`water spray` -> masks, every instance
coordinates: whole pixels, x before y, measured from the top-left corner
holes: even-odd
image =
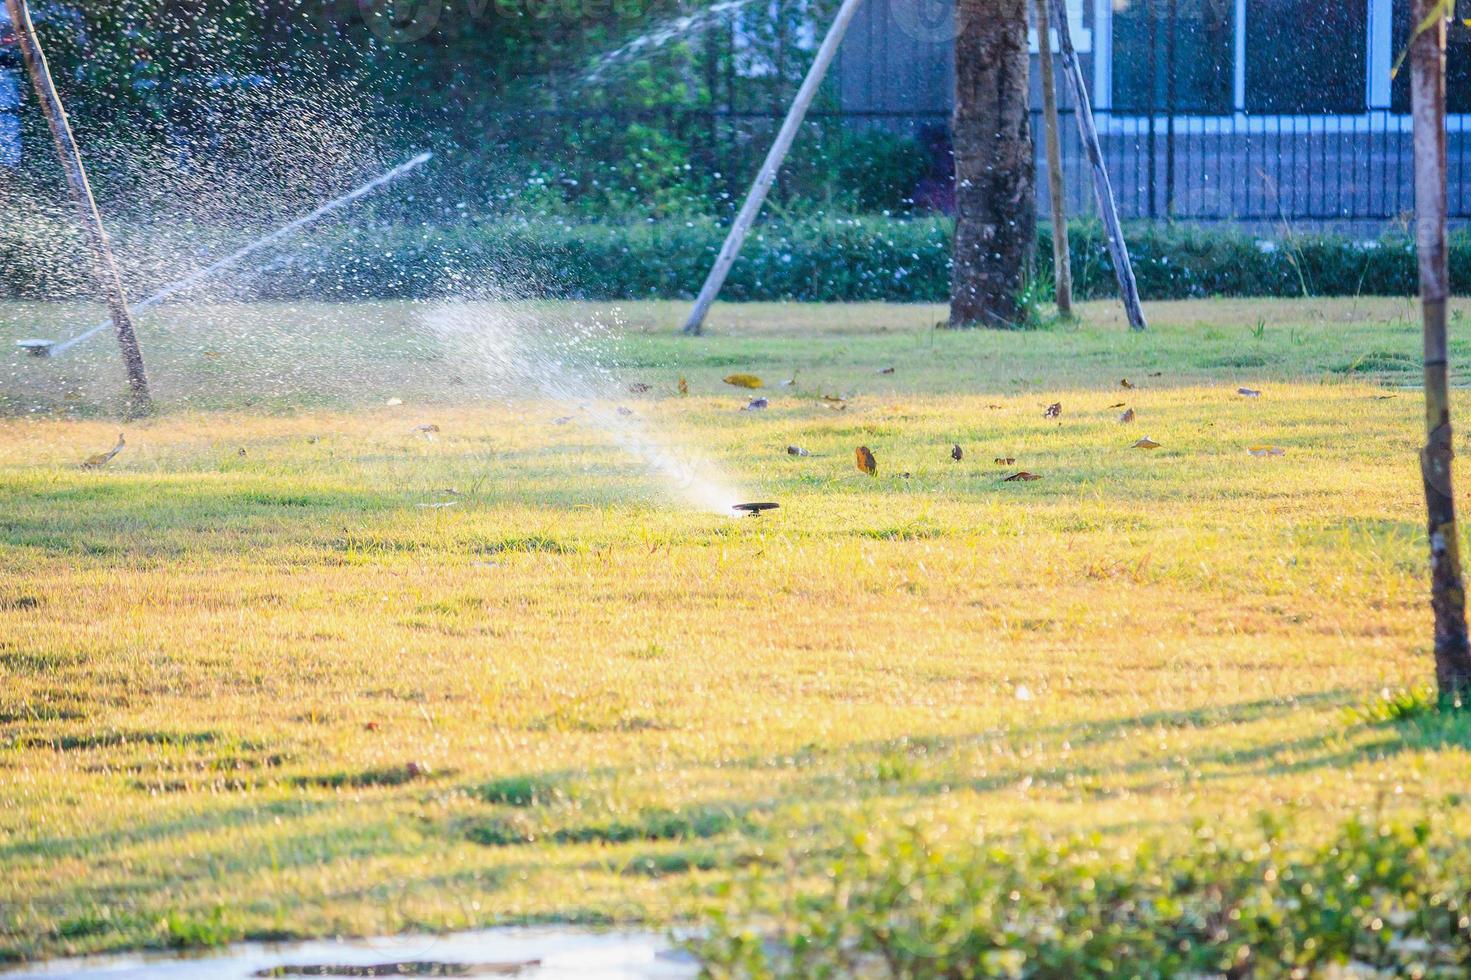
[[[107,233],[89,183],[82,157],[60,96],[55,87],[44,52],[37,37],[26,0],[4,0],[7,20],[21,49],[38,102],[47,118],[60,161],[67,175],[68,184],[82,224],[91,242],[99,285],[109,308],[110,318],[97,331],[110,325],[115,327],[128,377],[132,403],[130,413],[147,414],[152,404],[144,363]]]
[[[177,294],[193,288],[213,276],[237,265],[251,255],[312,224],[329,214],[368,195],[429,161],[433,154],[426,151],[355,189],[197,271],[132,305],[132,311],[136,313],[158,306]],[[113,321],[109,320],[98,324],[78,335],[61,342],[39,339],[18,340],[16,345],[36,357],[54,357],[87,340],[111,326]]]
[[[478,374],[483,395],[510,405],[524,405],[527,395],[546,399],[568,411],[557,423],[576,421],[600,435],[638,465],[670,497],[701,512],[727,517],[773,509],[771,504],[735,505],[751,498],[727,481],[715,466],[685,445],[675,433],[655,427],[617,400],[622,389],[606,357],[607,327],[597,320],[564,319],[549,324],[544,315],[498,302],[486,302],[488,286],[478,283],[480,303],[462,298],[443,301],[421,310],[419,316],[423,329],[438,340],[445,356]]]

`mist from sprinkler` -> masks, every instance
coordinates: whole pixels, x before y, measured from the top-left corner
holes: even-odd
[[[136,314],[158,306],[174,296],[197,286],[215,275],[233,268],[255,253],[307,227],[334,212],[374,192],[432,159],[433,153],[426,151],[351,191],[339,196],[307,214],[244,246],[215,262],[165,287],[147,298],[131,304],[131,311]],[[17,346],[36,357],[55,357],[112,326],[110,318],[65,341],[54,341],[36,338],[17,341]]]
[[[476,374],[482,394],[524,413],[528,394],[558,404],[561,420],[574,420],[601,434],[657,481],[667,496],[706,513],[732,517],[743,494],[720,476],[714,466],[668,432],[656,431],[640,414],[617,402],[623,390],[605,347],[611,336],[610,325],[595,319],[571,319],[549,322],[544,312],[518,307],[482,287],[456,290],[461,298],[437,303],[420,317],[425,331],[437,339],[446,355]],[[479,293],[480,303],[465,297]]]
[[[524,406],[527,394],[560,403],[586,426],[607,436],[626,458],[636,461],[671,497],[704,512],[727,517],[758,516],[777,505],[765,503],[737,504],[749,498],[727,483],[706,460],[670,432],[655,432],[648,420],[615,402],[624,389],[594,348],[609,335],[608,325],[592,321],[545,323],[545,314],[523,317],[508,314],[502,301],[509,298],[504,270],[478,275],[446,256],[445,277],[475,276],[473,284],[449,283],[445,293],[456,298],[421,307],[425,331],[481,368],[487,383],[482,393]],[[255,254],[398,179],[432,159],[427,151],[132,304],[133,311],[142,313],[242,265]],[[596,84],[607,74],[707,25],[716,18],[734,16],[752,0],[724,0],[698,16],[671,19],[596,61],[576,83]],[[101,322],[75,336],[59,341],[36,337],[16,342],[18,348],[37,358],[58,357],[111,327]],[[147,197],[195,205],[194,191],[210,186],[201,180]],[[229,213],[231,199],[214,193],[202,207]],[[246,186],[257,188],[282,173],[278,164]],[[271,143],[271,148],[303,145],[294,131]],[[141,167],[138,173],[179,175],[177,169]],[[333,158],[347,156],[334,147]]]

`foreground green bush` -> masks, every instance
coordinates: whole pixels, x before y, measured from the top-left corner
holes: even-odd
[[[261,270],[218,285],[240,298],[271,299],[424,297],[493,289],[514,295],[596,299],[685,298],[697,292],[723,240],[726,229],[709,219],[572,225],[552,221],[481,223],[441,226],[371,225],[320,231],[265,264]],[[1248,296],[1408,295],[1417,288],[1413,243],[1403,236],[1364,241],[1326,235],[1267,240],[1231,230],[1155,225],[1130,228],[1129,239],[1142,294],[1147,299]],[[721,294],[728,300],[756,300],[944,302],[948,299],[952,222],[941,218],[867,218],[776,221],[757,226]],[[0,298],[76,295],[86,289],[85,250],[78,244],[36,247],[17,229],[0,232]],[[1078,297],[1106,297],[1115,294],[1114,275],[1097,224],[1076,223],[1069,238]],[[1471,235],[1454,236],[1451,251],[1453,289],[1471,290]],[[128,277],[138,294],[162,284],[160,270],[182,274],[190,265],[151,261]],[[1044,291],[1051,289],[1051,243],[1046,229],[1040,236],[1036,276]],[[119,252],[127,262],[129,229],[120,229]],[[82,256],[59,270],[63,255]],[[222,246],[235,239],[218,235]]]
[[[793,900],[780,879],[726,891],[726,903],[712,913],[713,930],[693,948],[711,975],[754,977],[998,977],[1031,978],[1313,977],[1347,964],[1363,975],[1464,977],[1471,966],[1471,862],[1464,842],[1435,835],[1428,823],[1371,825],[1355,820],[1323,844],[1284,844],[1281,827],[1265,821],[1258,834],[1230,838],[1200,827],[1183,843],[1152,842],[1124,849],[1097,837],[1064,840],[979,838],[966,846],[937,844],[916,830],[888,838],[857,833],[832,864],[821,890]]]

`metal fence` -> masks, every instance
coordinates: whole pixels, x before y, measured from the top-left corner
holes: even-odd
[[[1126,219],[1371,226],[1407,221],[1413,210],[1411,131],[1408,118],[1385,110],[1352,116],[1148,116],[1097,112],[1104,155],[1122,214]],[[489,191],[514,185],[539,169],[567,187],[589,188],[640,166],[656,167],[661,152],[685,161],[673,179],[697,188],[698,206],[734,210],[782,121],[780,111],[715,111],[675,106],[651,110],[511,109],[487,112],[449,133],[417,133],[437,149],[454,149],[440,155],[440,172]],[[855,112],[820,110],[811,112],[772,197],[775,205],[834,201],[846,183],[872,182],[886,165],[873,144],[851,138],[868,130],[885,130],[929,162],[926,172],[891,175],[909,183],[883,191],[896,206],[911,197],[921,210],[945,210],[954,197],[947,111]],[[1449,209],[1454,220],[1471,220],[1471,116],[1452,116],[1448,127]],[[1064,109],[1061,127],[1068,213],[1088,216],[1094,209],[1091,182],[1072,112]],[[105,164],[94,166],[101,193],[118,198],[114,209],[127,209],[132,185],[112,179]],[[1033,111],[1040,211],[1048,208],[1040,112]],[[48,158],[40,152],[26,162],[40,179],[56,179]],[[37,129],[30,142],[44,147]]]
[[[1106,161],[1122,215],[1135,220],[1342,223],[1404,222],[1413,210],[1413,161],[1410,122],[1406,116],[1383,110],[1355,116],[1149,116],[1102,111],[1095,113]],[[514,124],[522,133],[535,130],[543,154],[555,160],[566,146],[587,143],[589,132],[639,122],[664,132],[690,147],[691,159],[720,175],[728,194],[737,198],[754,172],[780,122],[779,113],[673,109],[638,113],[539,112]],[[831,140],[835,130],[879,129],[918,140],[935,159],[933,175],[953,184],[948,151],[948,111],[858,112],[828,110],[810,113],[795,151]],[[1448,134],[1450,214],[1459,220],[1471,219],[1471,117],[1452,117]],[[1072,110],[1064,110],[1060,119],[1068,212],[1089,215],[1095,209],[1091,182]],[[1040,109],[1032,111],[1032,123],[1037,149],[1039,208],[1048,208]],[[803,177],[784,173],[783,182],[800,186]]]
[[[1121,213],[1129,219],[1152,220],[1337,223],[1402,222],[1413,212],[1413,152],[1409,117],[1382,110],[1359,116],[1148,116],[1095,112],[1103,152]],[[1095,207],[1090,176],[1072,110],[1061,111],[1060,129],[1068,213],[1091,214]],[[1471,117],[1452,117],[1448,130],[1449,207],[1452,218],[1471,219]],[[846,123],[911,133],[948,131],[949,113],[935,111],[910,114],[834,113]],[[1040,110],[1032,110],[1040,209],[1049,208]]]
[[[1105,157],[1122,212],[1131,218],[1253,222],[1302,221],[1315,223],[1404,221],[1413,210],[1413,155],[1409,118],[1382,110],[1362,116],[1309,116],[1147,117],[1098,114]],[[1454,120],[1448,135],[1450,213],[1460,219],[1471,217],[1471,125]],[[1062,119],[1068,204],[1073,211],[1093,207],[1074,120]]]

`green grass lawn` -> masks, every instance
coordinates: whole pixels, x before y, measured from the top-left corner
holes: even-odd
[[[621,335],[602,350],[623,383],[651,387],[617,399],[662,447],[700,459],[740,494],[783,504],[772,516],[737,520],[679,506],[619,445],[541,396],[484,400],[478,373],[413,331],[411,306],[218,307],[167,314],[143,326],[162,411],[125,427],[128,448],[100,471],[76,465],[113,444],[119,377],[106,335],[68,361],[11,360],[0,396],[0,836],[0,955],[11,958],[257,937],[376,933],[545,920],[666,923],[689,914],[716,883],[754,868],[804,879],[852,826],[1096,832],[1121,841],[1186,832],[1192,820],[1244,827],[1267,809],[1323,826],[1364,810],[1440,811],[1471,790],[1465,727],[1376,724],[1354,712],[1382,692],[1430,681],[1430,631],[1417,448],[1423,436],[1416,309],[1402,300],[1155,303],[1150,333],[1130,336],[1108,304],[1085,305],[1083,324],[1030,333],[934,331],[939,307],[721,306],[704,339],[675,338],[680,304],[622,304]],[[65,334],[84,308],[0,305],[0,340]],[[515,311],[557,328],[608,309],[550,303]],[[763,376],[768,410],[739,412],[752,394],[721,383],[733,371]],[[857,445],[877,455],[877,477],[855,470]],[[1471,364],[1471,341],[1457,337],[1452,356]]]

